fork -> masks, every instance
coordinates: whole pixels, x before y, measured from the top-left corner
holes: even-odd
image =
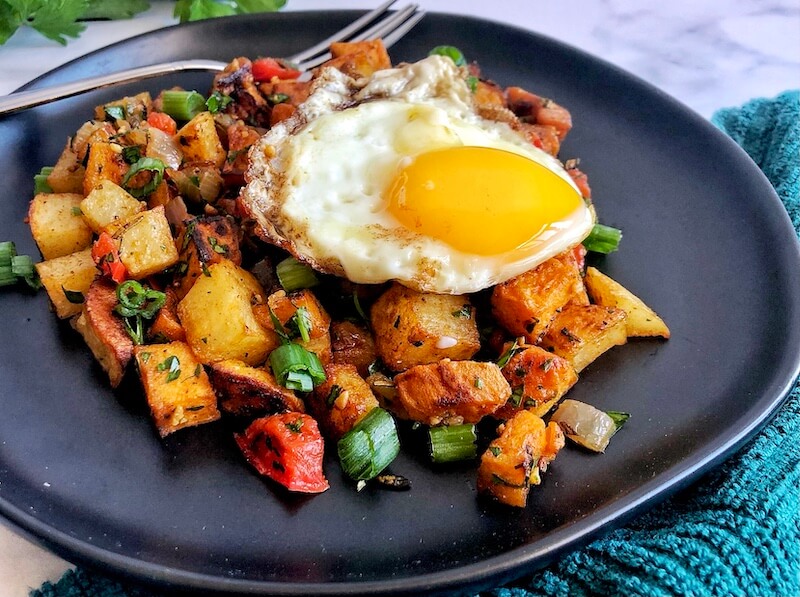
[[[116,84],[136,81],[173,73],[194,71],[221,72],[228,64],[224,62],[200,59],[190,59],[156,64],[124,70],[37,90],[16,92],[0,98],[0,116]],[[363,15],[339,31],[315,45],[285,59],[302,71],[306,71],[332,58],[328,48],[332,42],[349,41],[360,41],[368,39],[381,38],[386,48],[390,47],[404,36],[421,20],[425,13],[414,3],[394,12],[387,11],[397,0],[388,0],[373,10]]]

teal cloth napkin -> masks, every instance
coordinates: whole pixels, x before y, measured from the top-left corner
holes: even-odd
[[[785,404],[767,426],[736,455],[691,487],[620,529],[567,556],[543,570],[510,585],[482,593],[483,597],[507,597],[607,595],[648,596],[676,595],[705,596],[800,596],[800,384],[796,384]],[[756,99],[739,108],[720,110],[711,120],[743,147],[770,180],[784,204],[800,237],[800,91],[789,91],[773,99]],[[56,584],[47,583],[30,595],[34,597],[149,597],[154,593],[124,585],[81,568],[66,573]]]

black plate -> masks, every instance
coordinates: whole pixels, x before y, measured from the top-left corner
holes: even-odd
[[[633,416],[602,457],[565,449],[522,510],[499,508],[476,499],[473,467],[433,468],[414,456],[402,455],[391,470],[411,478],[415,487],[408,493],[366,490],[358,495],[343,479],[330,453],[325,461],[332,489],[312,499],[288,495],[253,475],[220,425],[188,430],[162,441],[156,436],[135,383],[115,394],[75,333],[48,312],[46,296],[3,291],[0,351],[0,513],[66,558],[163,585],[260,594],[356,594],[490,586],[535,568],[669,494],[715,464],[753,434],[780,403],[798,372],[800,335],[800,260],[794,231],[768,181],[737,146],[696,114],[639,80],[579,51],[526,31],[463,17],[430,15],[390,53],[395,61],[420,59],[435,44],[454,43],[500,84],[523,86],[556,99],[571,110],[575,124],[561,157],[579,156],[591,180],[601,221],[624,229],[622,249],[599,262],[600,267],[649,302],[670,324],[673,339],[636,341],[614,349],[584,371],[570,397],[608,409],[629,411]],[[312,12],[214,20],[152,32],[88,55],[38,79],[37,86],[152,62],[194,57],[226,59],[241,55],[287,55],[337,30],[357,14],[353,12]],[[207,90],[209,75],[180,75],[93,93],[0,120],[1,239],[15,239],[22,253],[37,254],[24,220],[34,172],[56,160],[66,138],[88,117],[94,105],[145,88],[152,92],[173,85]]]

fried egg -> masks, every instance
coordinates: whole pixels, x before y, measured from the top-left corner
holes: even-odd
[[[537,148],[507,124],[482,118],[476,111],[464,72],[443,56],[430,56],[422,61],[376,72],[371,78],[355,80],[332,68],[321,71],[308,98],[289,119],[275,126],[253,146],[242,200],[266,240],[282,247],[317,270],[346,277],[354,282],[371,284],[394,280],[420,291],[456,294],[472,293],[512,278],[581,241],[593,227],[593,216],[560,161]]]

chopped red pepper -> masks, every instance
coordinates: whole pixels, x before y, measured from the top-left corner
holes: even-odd
[[[328,489],[329,485],[323,473],[322,466],[324,443],[317,424],[311,416],[302,413],[290,412],[255,419],[243,433],[235,435],[236,441],[248,461],[260,473],[278,482],[291,491],[310,493],[319,493]]]
[[[257,82],[268,82],[274,77],[281,79],[296,79],[301,75],[300,71],[292,68],[286,67],[277,60],[273,58],[260,58],[252,61],[252,71],[253,79]]]
[[[93,245],[91,254],[94,261],[101,270],[103,274],[109,276],[115,283],[123,283],[127,278],[127,271],[125,265],[120,261],[118,249],[118,243],[111,235],[103,231]]]
[[[147,117],[147,121],[150,126],[161,130],[165,133],[171,135],[175,135],[177,131],[177,125],[175,120],[167,114],[162,112],[150,112]]]

